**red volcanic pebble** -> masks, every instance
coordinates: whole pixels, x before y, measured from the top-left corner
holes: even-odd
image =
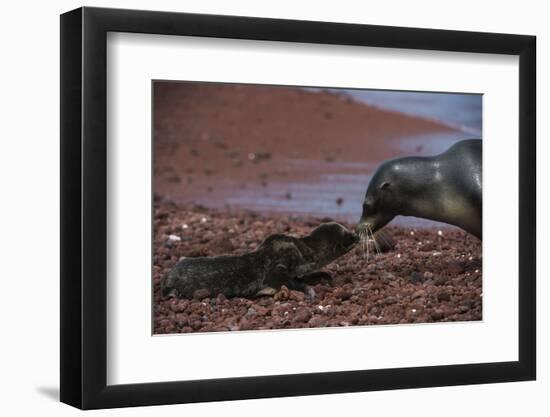
[[[330,220],[310,217],[282,216],[266,216],[244,211],[231,213],[198,207],[178,206],[168,201],[155,199],[154,214],[155,230],[154,237],[153,274],[154,298],[153,303],[154,333],[181,333],[323,327],[330,327],[482,320],[482,268],[481,241],[458,229],[446,227],[441,233],[436,229],[414,229],[399,227],[384,227],[386,241],[393,243],[378,255],[370,248],[368,260],[360,245],[322,270],[332,275],[332,284],[318,283],[305,292],[292,290],[284,286],[272,296],[266,295],[250,299],[239,297],[228,298],[222,294],[213,294],[207,289],[196,290],[192,299],[178,298],[162,299],[160,292],[160,282],[181,257],[214,256],[228,253],[239,255],[255,249],[265,237],[275,233],[284,233],[302,236],[308,234],[317,224]]]

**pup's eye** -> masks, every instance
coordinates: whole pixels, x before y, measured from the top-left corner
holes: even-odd
[[[379,189],[382,190],[387,189],[390,185],[390,183],[388,182],[384,182],[380,185]]]

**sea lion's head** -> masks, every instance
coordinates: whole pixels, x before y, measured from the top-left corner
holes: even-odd
[[[419,166],[423,162],[415,160],[421,158],[400,158],[385,162],[377,169],[370,182],[363,202],[362,213],[359,223],[356,228],[357,234],[373,233],[382,228],[396,216],[401,214],[408,215],[410,203],[418,198],[419,186],[423,180],[422,175],[418,176]]]
[[[315,257],[321,264],[325,264],[331,262],[351,250],[359,240],[357,234],[338,223],[334,222],[322,223],[317,227],[307,236],[303,240],[308,246],[314,250]]]

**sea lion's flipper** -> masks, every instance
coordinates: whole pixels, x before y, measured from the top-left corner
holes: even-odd
[[[292,290],[303,292],[308,299],[312,300],[315,298],[316,294],[314,287],[305,282],[303,282],[298,278],[293,278],[288,284],[288,288]]]
[[[278,263],[268,274],[264,283],[268,287],[279,289],[282,285],[286,285],[292,278],[289,274],[288,268],[284,264]]]
[[[305,283],[296,278],[292,278],[288,281],[287,285],[289,289],[299,291],[306,293],[308,289],[308,285]]]
[[[332,274],[322,271],[316,271],[304,275],[297,278],[299,281],[311,286],[324,282],[328,282],[330,286],[333,284]]]

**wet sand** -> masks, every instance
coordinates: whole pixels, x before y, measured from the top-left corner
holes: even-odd
[[[443,231],[397,227],[386,228],[395,241],[395,247],[381,254],[370,253],[368,261],[359,246],[322,270],[332,274],[333,285],[317,284],[308,292],[290,291],[284,287],[274,297],[244,298],[231,298],[199,292],[194,299],[176,299],[162,300],[160,296],[160,282],[180,257],[211,256],[225,254],[242,254],[255,249],[266,236],[275,233],[288,233],[303,236],[320,223],[329,220],[307,216],[264,216],[251,212],[229,212],[182,205],[156,199],[155,206],[154,268],[153,273],[154,299],[154,334],[248,330],[442,322],[482,320],[482,302],[481,245],[479,240],[457,229],[448,229]]]

